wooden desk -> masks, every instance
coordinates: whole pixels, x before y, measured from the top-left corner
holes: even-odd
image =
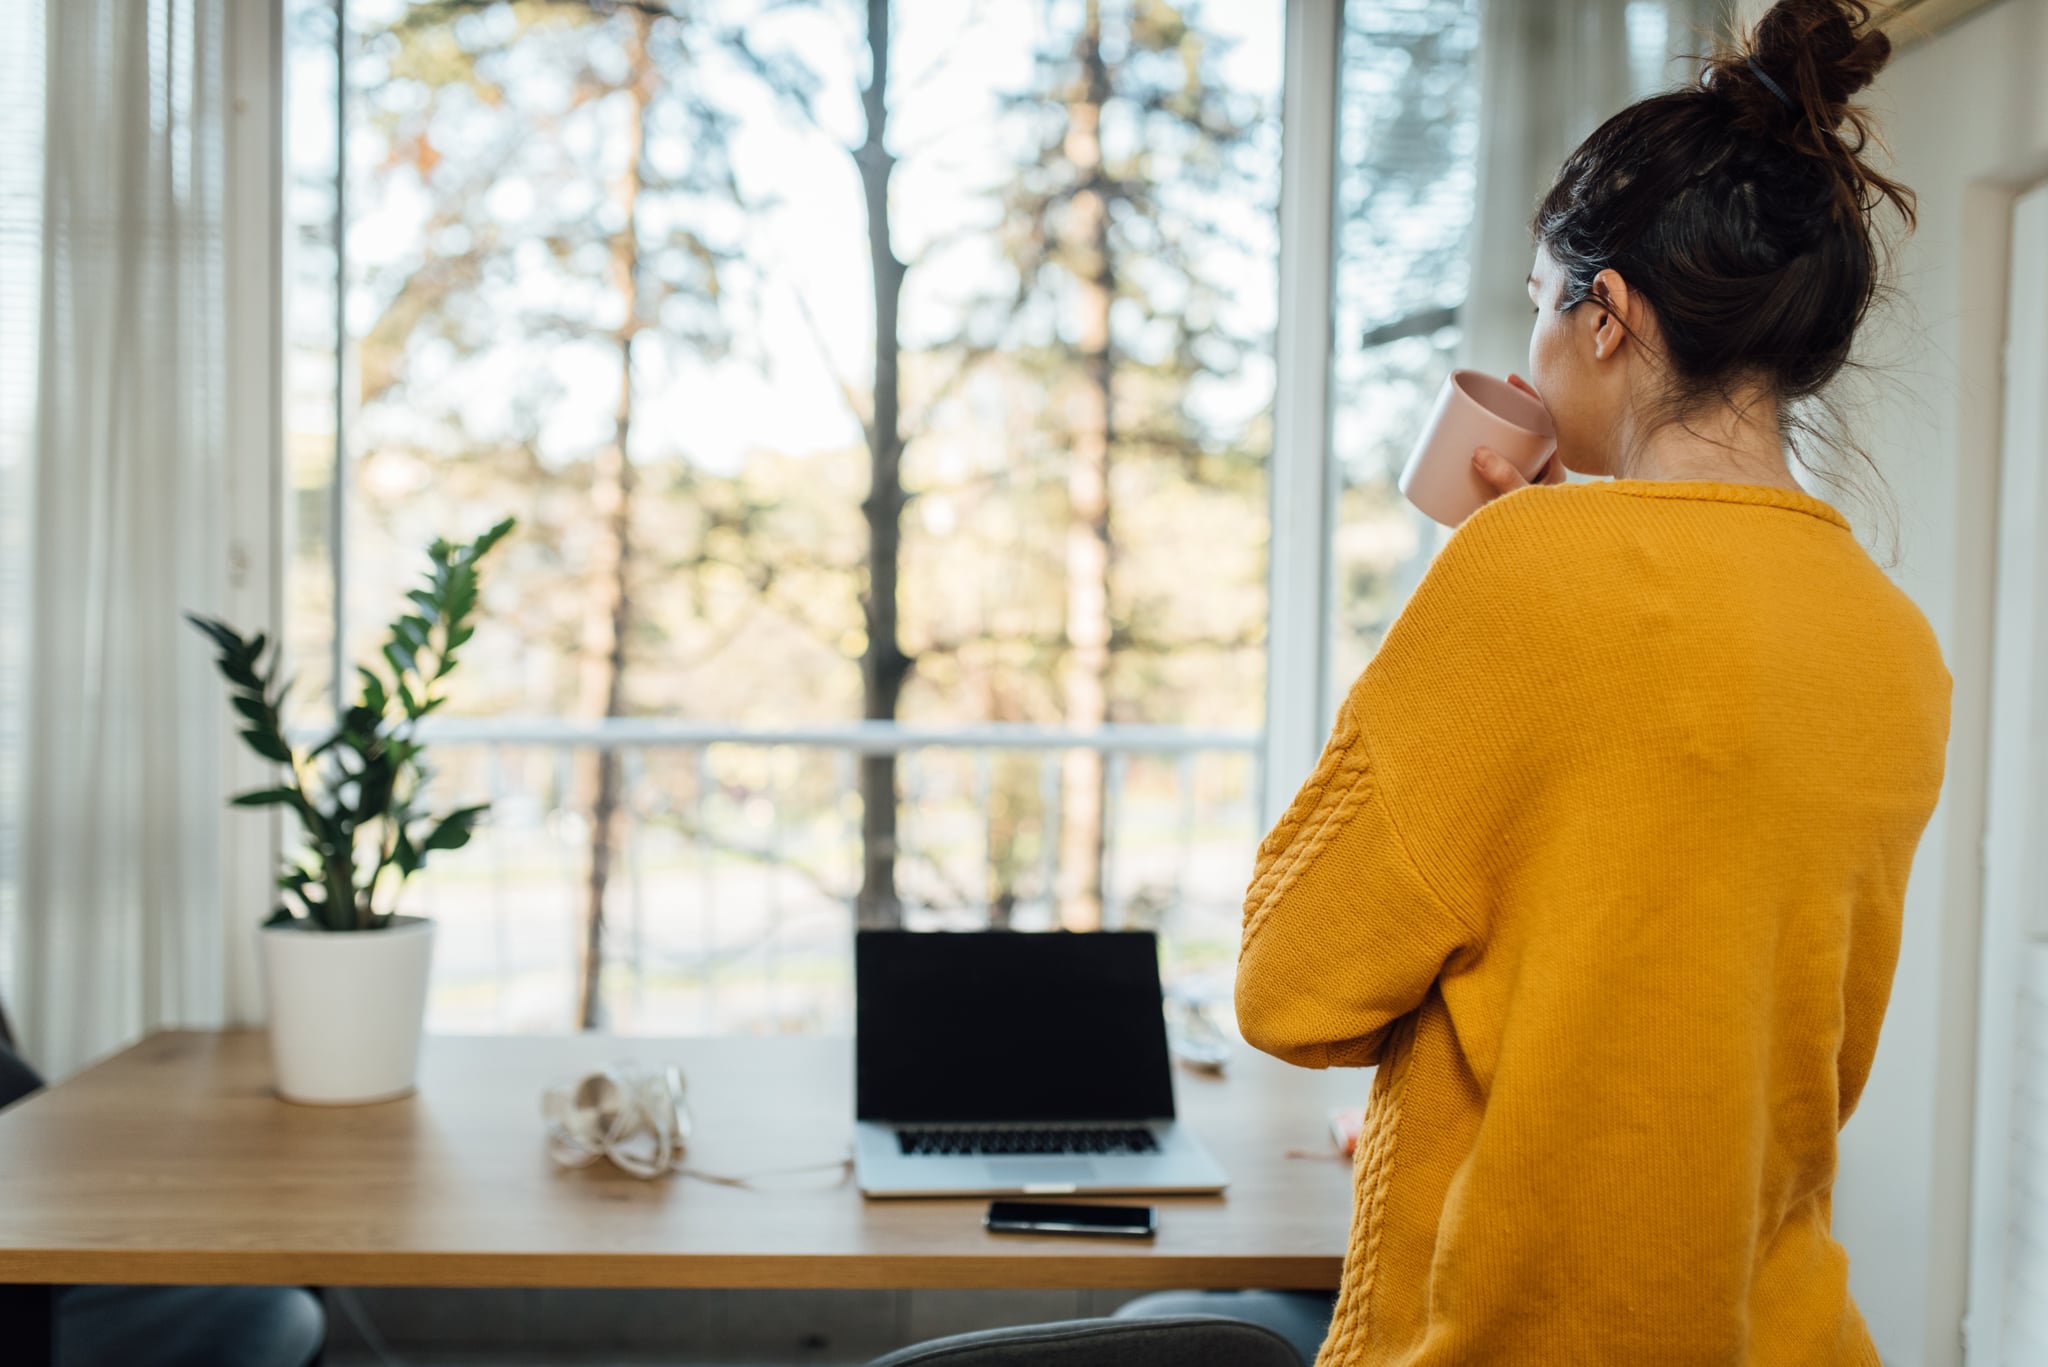
[[[0,1280],[17,1306],[49,1301],[37,1286],[91,1282],[594,1287],[1016,1288],[1335,1287],[1350,1216],[1349,1165],[1328,1154],[1327,1109],[1364,1101],[1365,1074],[1304,1072],[1242,1050],[1223,1081],[1177,1069],[1179,1109],[1232,1177],[1225,1197],[1158,1197],[1160,1234],[1148,1243],[988,1234],[981,1226],[985,1198],[869,1201],[830,1171],[739,1189],[679,1178],[644,1183],[608,1167],[559,1171],[544,1156],[538,1101],[544,1087],[610,1061],[676,1062],[685,1070],[696,1126],[691,1165],[731,1175],[836,1160],[851,1149],[851,1043],[844,1039],[742,1037],[671,1041],[570,1037],[437,1038],[428,1042],[417,1096],[375,1106],[327,1109],[284,1104],[271,1094],[265,1041],[259,1033],[163,1033],[0,1115]]]

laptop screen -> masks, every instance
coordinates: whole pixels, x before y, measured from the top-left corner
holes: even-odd
[[[1066,933],[862,931],[856,941],[856,1110],[860,1120],[929,1123],[1021,1122],[1167,1119],[1174,1115],[1155,937],[1145,932]]]

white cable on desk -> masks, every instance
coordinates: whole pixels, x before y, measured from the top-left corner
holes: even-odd
[[[852,1169],[851,1153],[833,1161],[792,1166],[739,1175],[713,1173],[685,1166],[684,1159],[693,1124],[684,1100],[684,1083],[681,1071],[672,1065],[650,1070],[633,1064],[616,1064],[544,1093],[542,1102],[550,1158],[564,1168],[584,1168],[605,1157],[630,1174],[650,1180],[671,1172],[714,1184],[751,1189],[763,1178],[839,1169],[842,1182]]]
[[[607,1157],[620,1168],[645,1180],[658,1177],[681,1165],[691,1127],[680,1070],[672,1066],[647,1071],[630,1064],[618,1064],[587,1075],[568,1087],[549,1088],[544,1094],[541,1108],[546,1119],[549,1156],[560,1166],[579,1169]]]

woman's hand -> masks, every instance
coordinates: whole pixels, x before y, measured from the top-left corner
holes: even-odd
[[[1526,478],[1509,462],[1491,448],[1482,446],[1476,449],[1472,459],[1473,467],[1483,480],[1500,494],[1506,494],[1533,484],[1558,484],[1565,482],[1566,470],[1554,451],[1533,480]],[[1533,387],[1519,376],[1511,374],[1507,379],[1510,385],[1540,399]]]

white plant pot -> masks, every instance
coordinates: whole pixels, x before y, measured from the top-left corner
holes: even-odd
[[[306,928],[303,922],[264,927],[259,931],[269,1012],[269,1031],[277,1091],[286,1100],[305,1104],[346,1105],[394,1099],[415,1090],[434,928],[425,918],[399,916],[380,931],[334,932]]]

